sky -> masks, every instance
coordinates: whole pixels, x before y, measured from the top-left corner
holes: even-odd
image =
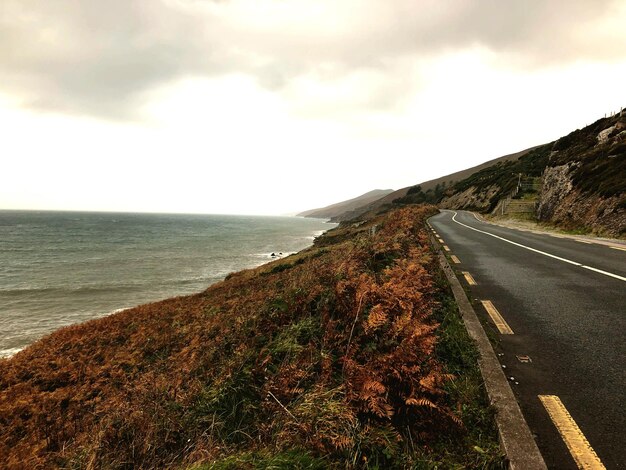
[[[626,1],[594,0],[101,0],[2,0],[0,7],[0,209],[74,210],[254,214],[286,214],[324,206],[376,189],[403,188],[561,137],[626,105]]]

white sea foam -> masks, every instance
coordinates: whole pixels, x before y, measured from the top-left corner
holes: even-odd
[[[20,351],[24,349],[24,347],[15,347],[17,348],[12,348],[4,349],[0,350],[0,358],[8,358],[14,355]]]
[[[313,235],[308,236],[304,237],[305,239],[313,241],[314,240],[321,235],[327,231],[325,230],[320,230],[315,232],[314,231]]]

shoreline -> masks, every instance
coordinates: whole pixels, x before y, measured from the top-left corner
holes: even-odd
[[[29,341],[24,344],[13,345],[0,349],[0,360],[9,359],[47,336],[63,328],[78,325],[97,319],[106,318],[129,309],[135,308],[144,305],[159,302],[173,298],[199,294],[213,285],[223,281],[231,274],[249,269],[254,269],[277,260],[282,259],[309,248],[313,245],[315,238],[330,230],[335,227],[330,227],[323,230],[314,230],[311,235],[303,236],[302,240],[307,240],[307,244],[295,251],[287,251],[283,252],[279,251],[263,253],[250,254],[250,262],[248,265],[227,273],[220,273],[219,277],[207,276],[203,276],[213,280],[203,286],[198,290],[191,292],[180,292],[144,300],[139,300],[136,302],[116,307],[103,313],[98,313],[88,309],[72,314],[89,317],[78,321],[65,323],[61,322],[53,328],[45,331],[34,339]],[[270,256],[275,253],[277,256]]]

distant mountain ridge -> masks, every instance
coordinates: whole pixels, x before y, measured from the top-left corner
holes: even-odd
[[[351,199],[320,208],[307,210],[296,215],[300,217],[321,218],[327,218],[331,219],[340,216],[340,215],[380,199],[393,192],[393,189],[376,189]]]

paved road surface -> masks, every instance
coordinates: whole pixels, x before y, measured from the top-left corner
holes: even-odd
[[[594,450],[602,464],[610,469],[626,469],[626,250],[615,249],[605,245],[589,244],[574,240],[501,227],[480,221],[469,212],[444,211],[430,219],[431,225],[449,248],[448,254],[457,256],[460,264],[451,263],[465,285],[470,285],[460,272],[469,272],[477,284],[470,287],[475,307],[499,345],[495,348],[505,369],[523,412],[549,468],[572,469],[580,468],[572,454],[580,461],[593,457]],[[557,396],[593,450],[589,453],[567,421],[567,414],[557,413],[556,420],[569,436],[573,452],[568,447],[539,396]],[[489,300],[510,327],[514,334],[500,334],[483,306],[481,300]],[[521,362],[516,356],[528,356],[532,362]]]

